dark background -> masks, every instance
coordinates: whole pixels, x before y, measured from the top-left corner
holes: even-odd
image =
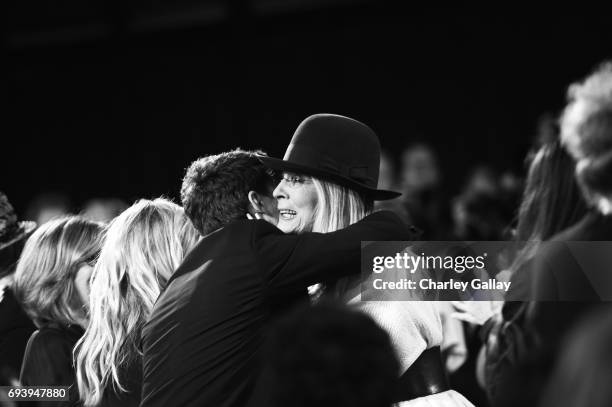
[[[36,194],[47,191],[67,192],[77,206],[91,197],[116,196],[127,200],[164,195],[177,198],[185,167],[197,157],[237,147],[265,149],[270,155],[282,156],[296,125],[310,113],[330,112],[348,115],[369,124],[378,134],[384,147],[397,156],[403,146],[416,140],[427,140],[439,152],[447,189],[457,188],[471,167],[486,162],[500,170],[522,171],[524,156],[535,133],[537,120],[545,112],[557,113],[563,105],[567,85],[589,73],[599,62],[612,56],[612,32],[607,12],[578,15],[574,13],[496,10],[440,9],[421,6],[405,7],[404,2],[283,0],[221,1],[30,1],[5,0],[2,4],[3,25],[2,64],[6,68],[1,87],[5,113],[0,134],[0,189],[5,191],[20,213]]]

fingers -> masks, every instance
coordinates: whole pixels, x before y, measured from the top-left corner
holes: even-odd
[[[251,214],[247,212],[246,215],[247,219],[252,220],[254,220],[254,218]]]

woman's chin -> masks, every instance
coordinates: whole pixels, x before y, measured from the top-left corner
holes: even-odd
[[[282,232],[287,233],[297,233],[299,230],[299,226],[298,222],[295,222],[295,220],[285,220],[281,217],[278,221],[278,224],[276,225]]]

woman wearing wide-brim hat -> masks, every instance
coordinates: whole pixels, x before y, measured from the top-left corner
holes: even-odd
[[[373,211],[373,201],[398,198],[399,192],[377,189],[380,157],[380,142],[374,131],[361,122],[347,117],[331,114],[316,114],[305,119],[297,128],[283,158],[279,159],[262,157],[262,161],[270,168],[282,173],[283,177],[274,192],[280,214],[278,227],[286,233],[320,232],[326,233],[347,227],[363,218]],[[326,292],[349,304],[356,304],[388,332],[399,357],[402,368],[398,401],[405,401],[402,405],[459,406],[472,406],[463,396],[449,389],[441,359],[442,325],[435,303],[422,301],[375,301],[361,302],[361,275],[338,281],[335,286],[326,288]]]
[[[19,221],[13,207],[4,193],[0,192],[0,385],[9,385],[12,379],[18,378],[21,364],[27,342],[35,327],[15,299],[11,288],[15,267],[26,240],[36,228],[36,222]]]

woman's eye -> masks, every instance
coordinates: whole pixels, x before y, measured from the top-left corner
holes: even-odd
[[[300,177],[296,176],[288,176],[284,177],[284,180],[291,185],[295,185],[301,183],[302,181],[302,179]]]

